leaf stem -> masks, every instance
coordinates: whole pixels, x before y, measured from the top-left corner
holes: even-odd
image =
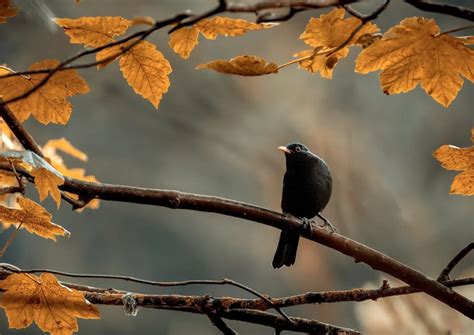
[[[448,34],[460,31],[469,29],[473,29],[474,27],[474,25],[468,25],[466,26],[460,27],[445,31],[440,33],[440,34],[435,37],[437,37]]]

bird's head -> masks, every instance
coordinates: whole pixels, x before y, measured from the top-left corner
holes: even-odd
[[[314,156],[305,145],[298,143],[292,143],[285,146],[278,147],[278,149],[284,152],[286,158],[287,168],[291,168],[299,166],[302,164],[304,164]]]
[[[297,143],[292,143],[285,146],[281,146],[277,148],[284,152],[286,157],[291,156],[295,157],[297,156],[301,156],[306,154],[309,153],[309,149],[303,144]]]

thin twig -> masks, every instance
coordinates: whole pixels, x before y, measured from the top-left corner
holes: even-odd
[[[474,25],[467,25],[469,26],[465,26],[456,28],[449,30],[443,32],[436,36],[440,36],[452,33],[469,29],[473,29],[474,27]]]
[[[25,186],[23,182],[22,177],[20,177],[16,170],[11,158],[8,158],[8,160],[9,162],[16,179],[18,184],[19,192],[23,194],[25,193]]]
[[[442,271],[436,280],[441,281],[445,281],[449,280],[449,275],[454,268],[470,251],[474,249],[474,242],[471,242],[465,247],[457,253],[444,269]]]
[[[23,223],[22,221],[16,228],[13,232],[9,237],[7,241],[0,252],[0,258],[3,257],[4,254],[13,241],[17,233],[21,227]]]
[[[210,311],[206,313],[206,314],[210,320],[213,325],[222,332],[223,335],[238,335],[238,333],[226,324],[218,314],[214,311]]]
[[[418,0],[403,0],[407,3],[423,11],[432,12],[453,16],[471,21],[474,21],[474,11],[469,9],[458,6],[442,3],[434,3],[430,1]]]

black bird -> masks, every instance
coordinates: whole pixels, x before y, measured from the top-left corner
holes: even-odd
[[[309,224],[308,219],[318,216],[335,231],[331,224],[320,213],[325,207],[329,201],[332,190],[332,179],[330,171],[324,160],[313,154],[309,150],[305,145],[298,143],[293,143],[286,146],[277,147],[285,153],[286,161],[286,171],[283,181],[283,185],[281,206],[283,213],[290,214],[304,220],[306,224]],[[289,266],[293,265],[295,262],[299,238],[299,233],[292,231],[286,231],[282,230],[277,249],[274,256],[272,264],[273,268],[279,268],[284,265]]]

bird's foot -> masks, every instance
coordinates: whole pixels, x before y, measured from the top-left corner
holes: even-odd
[[[322,228],[329,228],[333,233],[338,231],[337,230],[331,223],[331,222],[319,213],[317,215],[321,220],[322,218],[323,224],[319,226]]]
[[[303,220],[302,221],[302,225],[303,229],[309,231],[311,233],[313,228],[312,223],[308,218],[303,217],[299,219]]]

